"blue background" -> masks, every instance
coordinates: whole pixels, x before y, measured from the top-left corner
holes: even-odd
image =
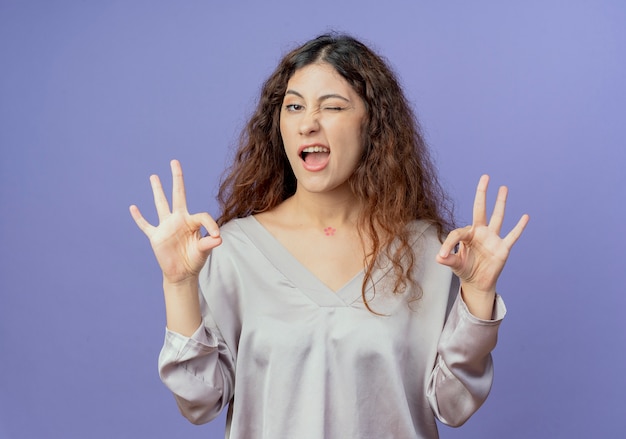
[[[441,438],[623,438],[623,418],[626,413],[626,340],[623,286],[618,287],[624,272],[626,129],[626,3],[620,0],[499,2],[495,1],[233,1],[0,1],[0,438],[222,438],[223,419],[196,428],[179,415],[172,397],[157,378],[156,362],[165,327],[160,274],[148,243],[127,212],[133,202],[154,222],[148,175],[158,172],[169,186],[169,159],[180,158],[185,172],[190,210],[216,212],[215,189],[239,132],[254,107],[259,88],[286,50],[330,28],[353,33],[388,58],[398,74],[423,126],[447,189],[456,201],[459,223],[469,222],[474,188],[481,173],[491,173],[493,185],[506,184],[511,188],[507,228],[525,211],[531,215],[531,223],[515,248],[498,286],[509,308],[495,353],[496,379],[489,401],[460,429],[441,428]]]

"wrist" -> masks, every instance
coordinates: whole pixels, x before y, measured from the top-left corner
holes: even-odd
[[[187,277],[176,279],[163,276],[163,287],[165,291],[186,291],[191,288],[192,289],[196,289],[200,278],[192,275]]]
[[[172,282],[164,278],[163,284],[166,313],[166,321],[168,329],[188,337],[194,333],[202,321],[199,298],[198,278],[193,276],[174,282]]]
[[[463,300],[471,314],[478,318],[485,320],[491,320],[492,318],[496,295],[495,289],[486,291],[484,290],[478,289],[469,284],[461,283],[461,293]]]

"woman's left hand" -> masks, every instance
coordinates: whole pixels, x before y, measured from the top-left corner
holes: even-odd
[[[483,175],[480,179],[477,189],[473,209],[473,224],[450,232],[443,244],[437,256],[437,262],[450,267],[460,279],[463,296],[471,312],[481,318],[490,318],[496,290],[496,282],[504,267],[512,247],[521,235],[529,220],[529,216],[525,214],[520,219],[514,228],[504,238],[500,237],[500,233],[503,222],[508,190],[505,186],[500,187],[498,193],[493,213],[488,223],[487,221],[486,202],[486,194],[490,176]],[[458,244],[458,251],[454,253],[454,249]]]

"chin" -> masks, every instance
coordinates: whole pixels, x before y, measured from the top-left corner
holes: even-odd
[[[325,194],[338,193],[350,190],[348,183],[344,182],[339,184],[335,184],[328,182],[321,182],[317,183],[311,182],[299,182],[297,191],[300,190],[310,193],[319,194]]]

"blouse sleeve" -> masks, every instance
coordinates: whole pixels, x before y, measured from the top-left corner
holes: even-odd
[[[460,426],[481,406],[488,396],[493,380],[493,366],[491,351],[495,348],[499,326],[506,313],[506,308],[500,296],[496,296],[493,320],[481,320],[470,313],[460,294],[458,294],[445,325],[438,344],[438,354],[427,393],[430,404],[437,418],[445,424],[452,426]]]
[[[203,323],[190,338],[166,329],[165,341],[159,357],[159,372],[161,379],[166,386],[173,393],[181,413],[190,421],[195,424],[200,424],[208,422],[216,417],[228,403],[232,396],[234,381],[234,360],[218,331],[207,328]]]

